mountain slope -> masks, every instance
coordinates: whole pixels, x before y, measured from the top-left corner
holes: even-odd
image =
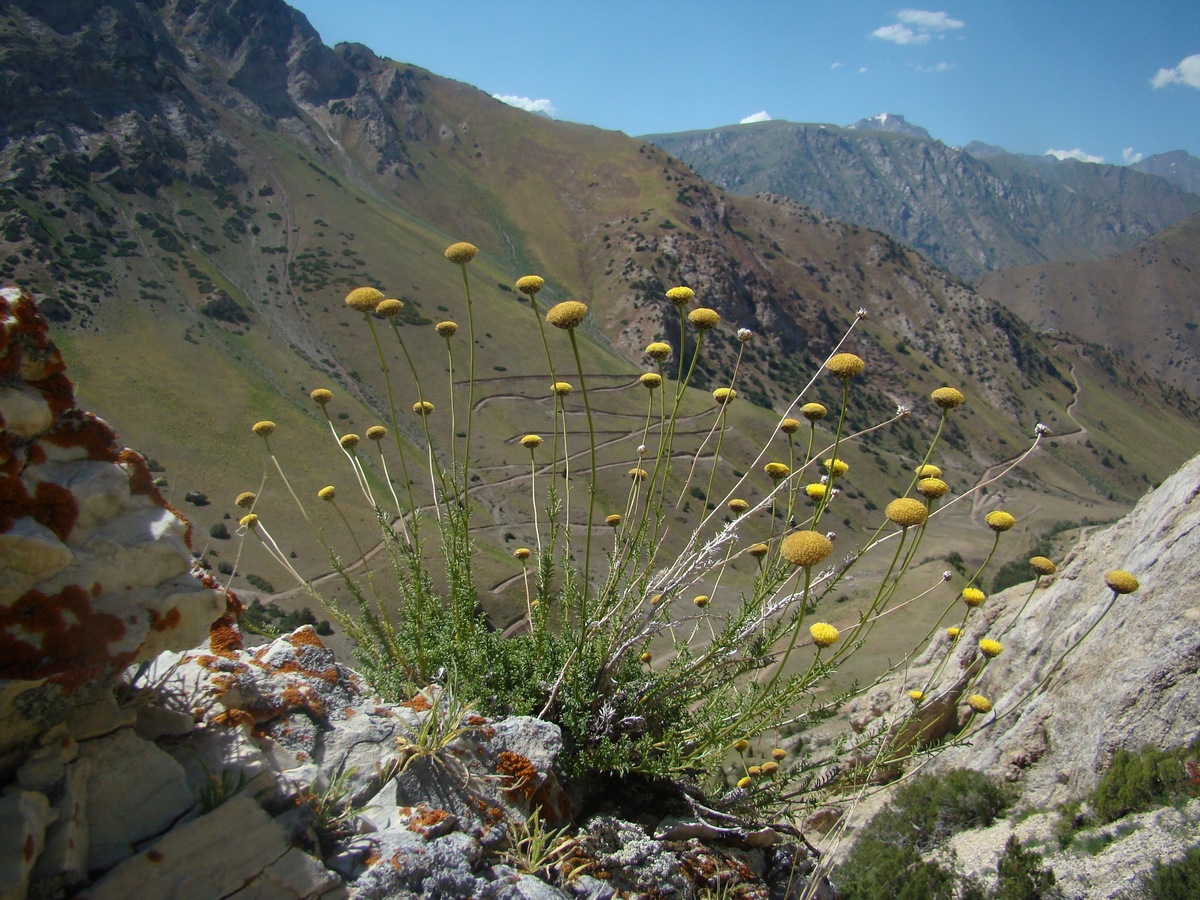
[[[779,197],[727,196],[655,147],[613,132],[555,122],[507,107],[475,89],[378,56],[359,44],[326,49],[302,17],[277,0],[168,0],[57,7],[22,0],[0,10],[2,76],[14,97],[1,124],[0,276],[41,292],[85,404],[112,419],[124,439],[164,465],[177,503],[188,488],[210,494],[214,504],[189,510],[201,535],[220,526],[237,491],[256,487],[269,463],[247,425],[268,416],[280,425],[273,443],[297,484],[316,487],[328,481],[329,424],[306,395],[317,386],[336,390],[332,425],[339,434],[388,420],[389,397],[365,323],[341,303],[350,287],[373,283],[406,303],[402,335],[428,398],[443,412],[462,397],[465,358],[474,347],[478,380],[472,467],[487,483],[485,512],[476,523],[486,569],[499,585],[512,574],[505,543],[533,538],[520,434],[550,428],[542,356],[531,309],[510,285],[531,270],[547,278],[541,305],[574,296],[592,303],[580,350],[589,381],[605,391],[599,426],[604,433],[602,503],[618,507],[647,401],[636,381],[648,340],[680,341],[676,312],[662,297],[672,284],[688,284],[726,320],[709,338],[696,381],[707,388],[727,382],[740,352],[737,388],[747,403],[736,403],[718,474],[730,484],[857,313],[869,309],[850,346],[872,366],[856,395],[850,426],[872,425],[905,403],[920,411],[901,431],[869,435],[852,459],[862,480],[847,499],[846,526],[886,502],[910,471],[934,425],[921,397],[944,382],[960,384],[972,399],[945,438],[962,484],[1023,448],[1037,419],[1065,435],[1030,470],[1041,516],[1090,502],[1092,514],[1110,514],[1171,470],[1200,438],[1193,406],[1136,373],[1110,373],[1086,347],[1058,346],[885,235],[838,223]],[[458,238],[482,249],[470,267],[477,339],[468,343],[461,273],[440,252]],[[698,446],[716,413],[711,395],[697,390],[687,400]],[[1140,428],[1081,442],[1068,434],[1114,414]],[[395,345],[387,353],[405,411],[418,392]],[[447,377],[446,344],[428,326],[443,318],[457,319],[453,389]],[[296,537],[297,566],[308,573],[327,565],[313,540]],[[420,420],[401,417],[397,424],[418,460],[426,447]],[[569,345],[560,340],[552,350],[560,373],[573,370]],[[456,437],[439,418],[442,461]],[[827,380],[804,397],[834,401]],[[85,104],[72,100],[78,84],[93,86]],[[737,340],[739,325],[756,332],[750,345]]]
[[[775,121],[693,132],[646,137],[720,187],[738,194],[769,192],[791,197],[829,216],[879,230],[916,249],[963,279],[971,280],[988,270],[1048,260],[1097,258],[1128,246],[1199,210],[1200,198],[1156,177],[1118,167],[999,154],[981,158],[911,133],[892,133],[826,125]]]
[[[1065,332],[1113,349],[1149,373],[1194,395],[1200,394],[1200,338],[1195,298],[1200,295],[1200,216],[1194,216],[1131,249],[1104,260],[1076,263],[1063,262],[1015,268],[987,274],[979,283],[979,292],[1004,304],[1023,319],[1044,330]]]

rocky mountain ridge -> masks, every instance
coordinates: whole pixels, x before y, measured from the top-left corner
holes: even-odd
[[[969,282],[987,271],[1047,260],[1097,258],[1127,247],[1200,210],[1200,196],[1143,170],[1008,154],[995,147],[984,155],[956,149],[911,130],[885,130],[869,119],[847,128],[776,121],[675,134],[650,135],[646,138],[689,165],[709,181],[735,194],[771,193],[790,197],[828,216],[879,230],[919,251]]]

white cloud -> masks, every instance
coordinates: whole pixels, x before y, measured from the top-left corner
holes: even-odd
[[[864,74],[868,71],[867,67],[863,66],[858,69],[858,73],[860,74]]]
[[[1104,162],[1103,157],[1089,154],[1078,148],[1070,150],[1051,149],[1046,151],[1045,155],[1052,156],[1060,160],[1072,159],[1082,162],[1099,164]]]
[[[547,99],[535,99],[513,95],[492,94],[493,98],[507,104],[530,112],[541,113],[550,116],[554,116],[556,111],[551,101]]]
[[[739,124],[748,124],[769,121],[773,118],[764,110],[764,111],[757,112],[741,119]]]
[[[878,28],[871,32],[871,36],[900,45],[918,44],[928,42],[930,38],[929,33],[918,33],[903,24],[893,24]]]
[[[1128,165],[1139,162],[1144,158],[1142,153],[1136,151],[1131,147],[1127,147],[1123,149],[1122,155],[1124,163]]]
[[[958,29],[966,26],[963,21],[951,18],[944,12],[936,12],[912,9],[902,9],[897,15],[898,19],[905,24],[914,26],[925,31],[941,31]]]
[[[845,66],[845,63],[841,62],[835,62],[829,67],[832,69],[837,69]]]
[[[929,74],[936,74],[946,72],[955,69],[958,65],[954,63],[940,62],[933,66],[918,65],[915,67],[918,72]]]
[[[1164,68],[1159,70],[1151,81],[1151,85],[1157,89],[1170,84],[1179,84],[1200,89],[1200,54],[1194,54],[1183,59],[1176,67],[1168,69]]]
[[[897,22],[878,28],[871,32],[871,37],[901,45],[923,44],[929,42],[933,36],[944,37],[945,33],[966,27],[964,21],[952,18],[945,12],[905,8],[896,13]]]

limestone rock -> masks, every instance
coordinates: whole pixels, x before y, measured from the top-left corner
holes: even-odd
[[[0,898],[8,900],[25,896],[29,875],[38,856],[42,850],[47,826],[58,816],[45,795],[37,792],[18,790],[0,797],[0,820],[4,826],[0,833]]]
[[[112,429],[101,420],[77,408],[63,362],[30,295],[10,288],[0,291],[0,416],[7,425],[0,435],[0,543],[5,564],[0,573],[0,759],[66,715],[80,690],[111,684],[127,665],[152,658],[163,650],[195,646],[225,609],[225,597],[191,575],[187,524],[160,496],[141,455],[119,447]]]
[[[80,762],[87,762],[91,770],[87,788],[88,797],[87,812],[91,840],[88,861],[90,869],[105,868],[133,853],[137,843],[161,833],[194,806],[195,802],[183,768],[172,758],[153,744],[140,739],[129,729],[124,729],[111,736],[83,743]]]
[[[1038,589],[1021,619],[1015,620],[1033,585],[1020,585],[989,598],[970,620],[951,661],[930,696],[947,696],[959,711],[948,732],[965,724],[964,677],[980,665],[976,646],[980,637],[1002,637],[1004,651],[990,662],[968,692],[982,694],[992,701],[995,713],[968,729],[969,746],[952,748],[938,757],[937,767],[970,767],[1019,783],[1024,804],[1045,807],[1092,791],[1117,748],[1136,752],[1148,744],[1162,748],[1185,746],[1194,739],[1200,719],[1200,613],[1195,587],[1200,581],[1200,461],[1198,456],[1140,501],[1132,512],[1111,527],[1092,531],[1063,561],[1052,581]],[[857,707],[863,724],[884,710],[894,717],[907,705],[906,688],[922,685],[937,664],[941,650],[935,646],[910,671],[908,684],[889,682],[866,697]],[[1104,582],[1106,571],[1123,568],[1140,580],[1138,591],[1116,597]]]

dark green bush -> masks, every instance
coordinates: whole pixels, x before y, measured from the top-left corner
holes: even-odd
[[[1164,751],[1146,746],[1139,755],[1123,750],[1118,750],[1096,789],[1092,803],[1093,814],[1098,824],[1106,824],[1134,812],[1138,812],[1169,803],[1173,797],[1183,786],[1185,775],[1184,764],[1179,751]]]
[[[1010,835],[998,865],[998,885],[989,895],[989,900],[1059,900],[1064,896],[1062,890],[1056,886],[1056,877],[1051,869],[1041,866],[1042,856],[1035,851],[1024,849],[1015,835]]]
[[[1128,896],[1140,900],[1192,900],[1200,895],[1200,845],[1191,850],[1183,857],[1170,863],[1156,863],[1154,870],[1143,877],[1138,889]]]
[[[940,775],[920,775],[899,789],[891,802],[867,823],[845,862],[838,868],[835,881],[842,897],[851,900],[899,897],[910,898],[983,898],[978,885],[927,859],[929,852],[951,836],[966,829],[990,825],[1011,804],[1011,791],[976,770],[956,770]]]

